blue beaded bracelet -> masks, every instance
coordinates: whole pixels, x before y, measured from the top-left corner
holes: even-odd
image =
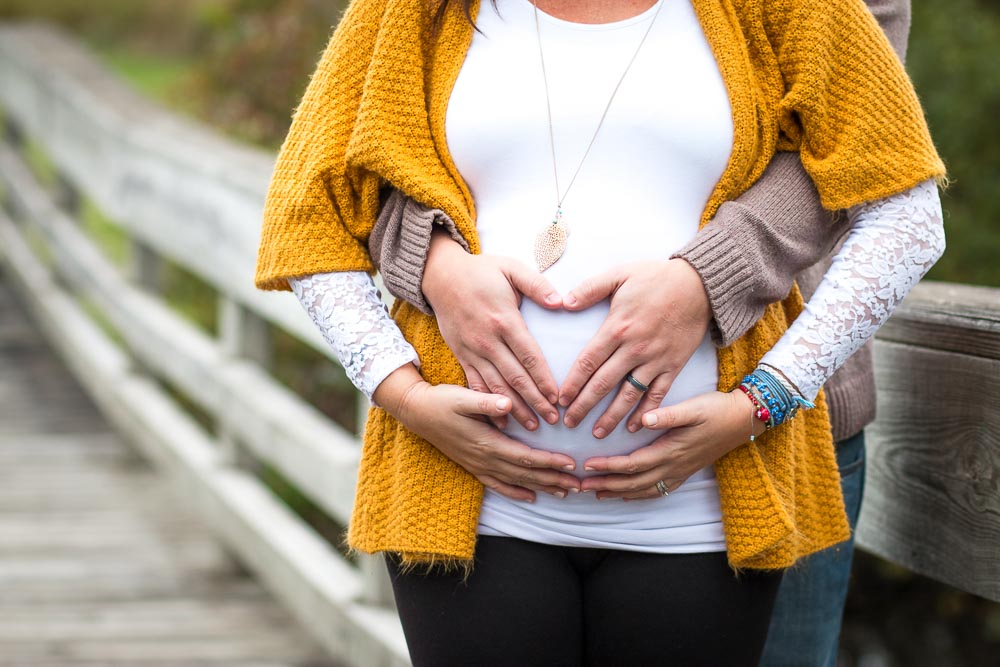
[[[759,367],[743,378],[741,384],[757,398],[760,403],[767,406],[769,413],[767,423],[767,428],[772,428],[795,416],[801,407],[810,408],[816,407],[813,403],[794,392],[774,375]]]

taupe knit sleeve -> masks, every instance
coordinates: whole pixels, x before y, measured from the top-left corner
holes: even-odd
[[[713,313],[712,337],[717,345],[726,346],[742,336],[761,316],[768,305],[787,296],[796,275],[829,254],[836,242],[847,230],[846,217],[834,215],[822,208],[815,187],[804,170],[797,153],[778,153],[756,184],[736,200],[722,205],[713,220],[701,229],[694,239],[672,256],[687,260],[701,276]]]
[[[413,305],[426,314],[432,314],[432,310],[421,289],[433,228],[436,224],[448,231],[451,237],[468,251],[468,244],[458,231],[454,222],[441,209],[431,209],[419,203],[395,189],[391,189],[382,206],[368,242],[368,251],[382,277],[384,286],[390,294]]]

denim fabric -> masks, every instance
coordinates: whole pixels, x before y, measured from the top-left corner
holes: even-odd
[[[865,459],[864,433],[862,432],[837,443],[837,457],[845,503],[852,531],[851,539],[803,559],[785,573],[771,619],[768,638],[760,665],[764,667],[835,667],[843,611],[848,587],[854,543],[854,532],[860,509],[864,483]]]

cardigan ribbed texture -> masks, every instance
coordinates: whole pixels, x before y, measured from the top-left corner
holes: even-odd
[[[390,183],[422,204],[445,211],[475,254],[479,252],[473,199],[447,151],[443,127],[448,100],[473,33],[459,6],[451,5],[434,35],[426,0],[354,0],[323,55],[280,152],[267,198],[255,283],[261,289],[288,290],[287,277],[319,272],[374,269],[366,245],[377,215],[380,186]],[[727,2],[695,0],[693,4],[726,82],[733,110],[734,143],[730,161],[704,211],[701,224],[707,224],[722,203],[739,195],[761,175],[776,149],[798,150],[826,208],[836,209],[897,193],[945,171],[932,145],[913,89],[870,14],[855,0],[802,0]],[[816,408],[724,456],[716,464],[728,558],[735,568],[781,568],[798,558],[846,539],[849,532],[842,501],[825,398],[821,392]],[[400,552],[408,562],[472,563],[483,485],[381,409],[374,407],[369,415],[348,542],[357,550]],[[719,351],[719,390],[730,391],[776,341],[801,309],[801,296],[795,288],[784,302],[771,305],[746,335]],[[392,316],[420,355],[423,378],[432,383],[464,384],[462,369],[442,339],[434,318],[403,302],[395,302]]]

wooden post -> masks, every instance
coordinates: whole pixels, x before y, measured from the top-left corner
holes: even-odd
[[[1000,601],[1000,562],[997,557],[1000,540],[1000,494],[996,493],[1000,470],[1000,412],[996,409],[1000,396],[1000,289],[928,282],[917,285],[878,335],[875,351],[878,404],[878,420],[867,429],[868,467],[858,541],[864,548],[906,568],[993,600]]]
[[[158,253],[140,240],[131,237],[128,268],[128,275],[132,282],[144,289],[158,295],[162,290],[164,279],[164,261]]]
[[[220,343],[223,353],[227,358],[251,360],[265,368],[269,368],[272,361],[272,349],[269,323],[227,295],[220,293],[218,301]],[[258,469],[260,464],[240,443],[234,429],[227,416],[229,411],[222,409],[217,416],[217,437],[223,457],[231,465],[249,469]]]
[[[270,323],[227,295],[221,294],[219,300],[220,339],[224,353],[228,356],[252,360],[267,370],[271,367],[273,360],[273,350],[271,340]]]
[[[384,556],[380,554],[368,555],[362,553],[359,564],[362,575],[364,591],[363,596],[363,601],[369,604],[386,607],[395,610],[395,604],[389,575],[384,562]]]
[[[24,134],[20,127],[12,117],[5,113],[1,115],[3,127],[3,137],[5,142],[12,147],[18,150],[24,145],[25,141]]]

